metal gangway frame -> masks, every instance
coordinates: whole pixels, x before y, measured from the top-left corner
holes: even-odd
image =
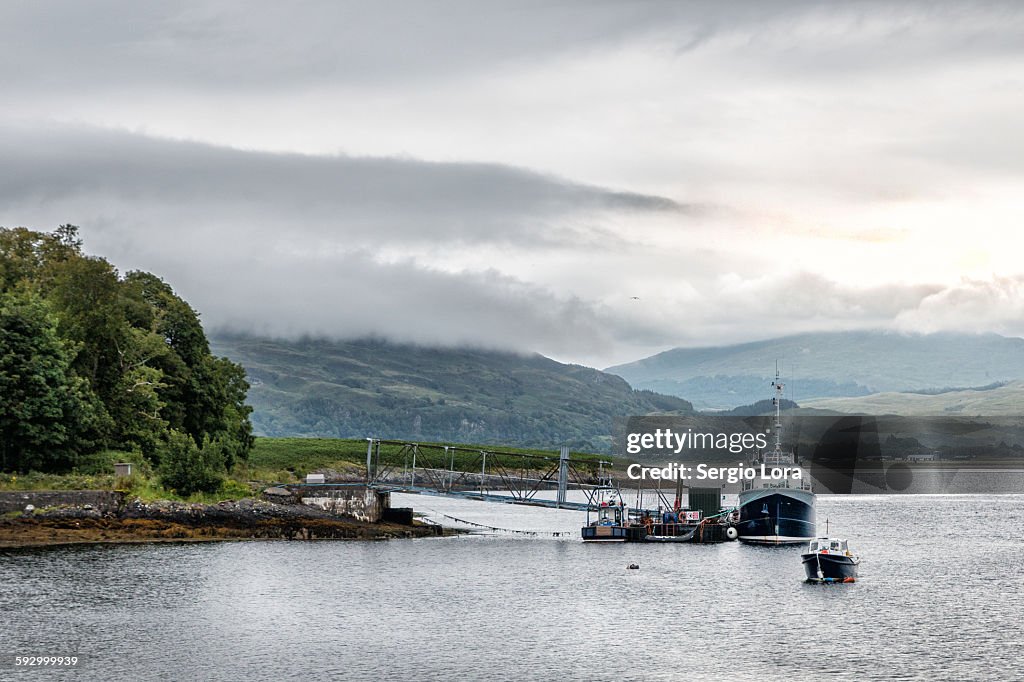
[[[366,478],[368,486],[384,491],[460,497],[479,500],[579,510],[588,510],[598,505],[598,493],[608,486],[602,485],[604,467],[612,464],[608,461],[571,459],[567,447],[562,447],[557,456],[511,452],[494,449],[371,438],[367,438]],[[574,502],[567,499],[568,490],[578,490],[584,493],[587,502]],[[541,491],[556,491],[555,500],[537,496]],[[596,478],[590,470],[595,464],[599,467]]]

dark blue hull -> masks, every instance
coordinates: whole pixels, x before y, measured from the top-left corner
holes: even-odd
[[[858,575],[857,569],[859,562],[859,558],[837,554],[826,554],[810,553],[802,555],[802,560],[808,580],[814,582],[855,582]]]
[[[739,540],[747,543],[776,545],[783,544],[804,544],[816,537],[815,495],[810,491],[797,489],[774,488],[750,490],[740,492],[740,519],[735,525]]]

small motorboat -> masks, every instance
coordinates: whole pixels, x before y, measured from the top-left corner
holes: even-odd
[[[857,581],[860,558],[851,553],[846,539],[832,538],[818,538],[809,542],[808,552],[801,555],[802,561],[808,581],[819,583],[851,583]]]

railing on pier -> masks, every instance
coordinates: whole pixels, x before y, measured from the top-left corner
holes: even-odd
[[[602,481],[603,467],[610,465],[609,461],[569,458],[568,448],[562,448],[558,456],[520,453],[489,449],[368,438],[366,467],[368,486],[389,491],[454,496],[491,501],[584,510],[598,505],[598,492],[608,488]],[[585,503],[567,500],[569,490],[582,491]],[[555,492],[553,500],[543,494]]]

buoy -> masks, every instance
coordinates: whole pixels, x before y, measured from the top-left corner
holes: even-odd
[[[24,510],[26,513],[30,513],[34,512],[35,508],[34,505],[30,504],[26,506]]]
[[[731,540],[737,539],[738,533],[737,529],[733,526],[729,526],[726,530],[726,537]]]
[[[640,568],[638,564],[634,563],[632,563],[627,566],[627,569],[632,570],[637,570]]]

